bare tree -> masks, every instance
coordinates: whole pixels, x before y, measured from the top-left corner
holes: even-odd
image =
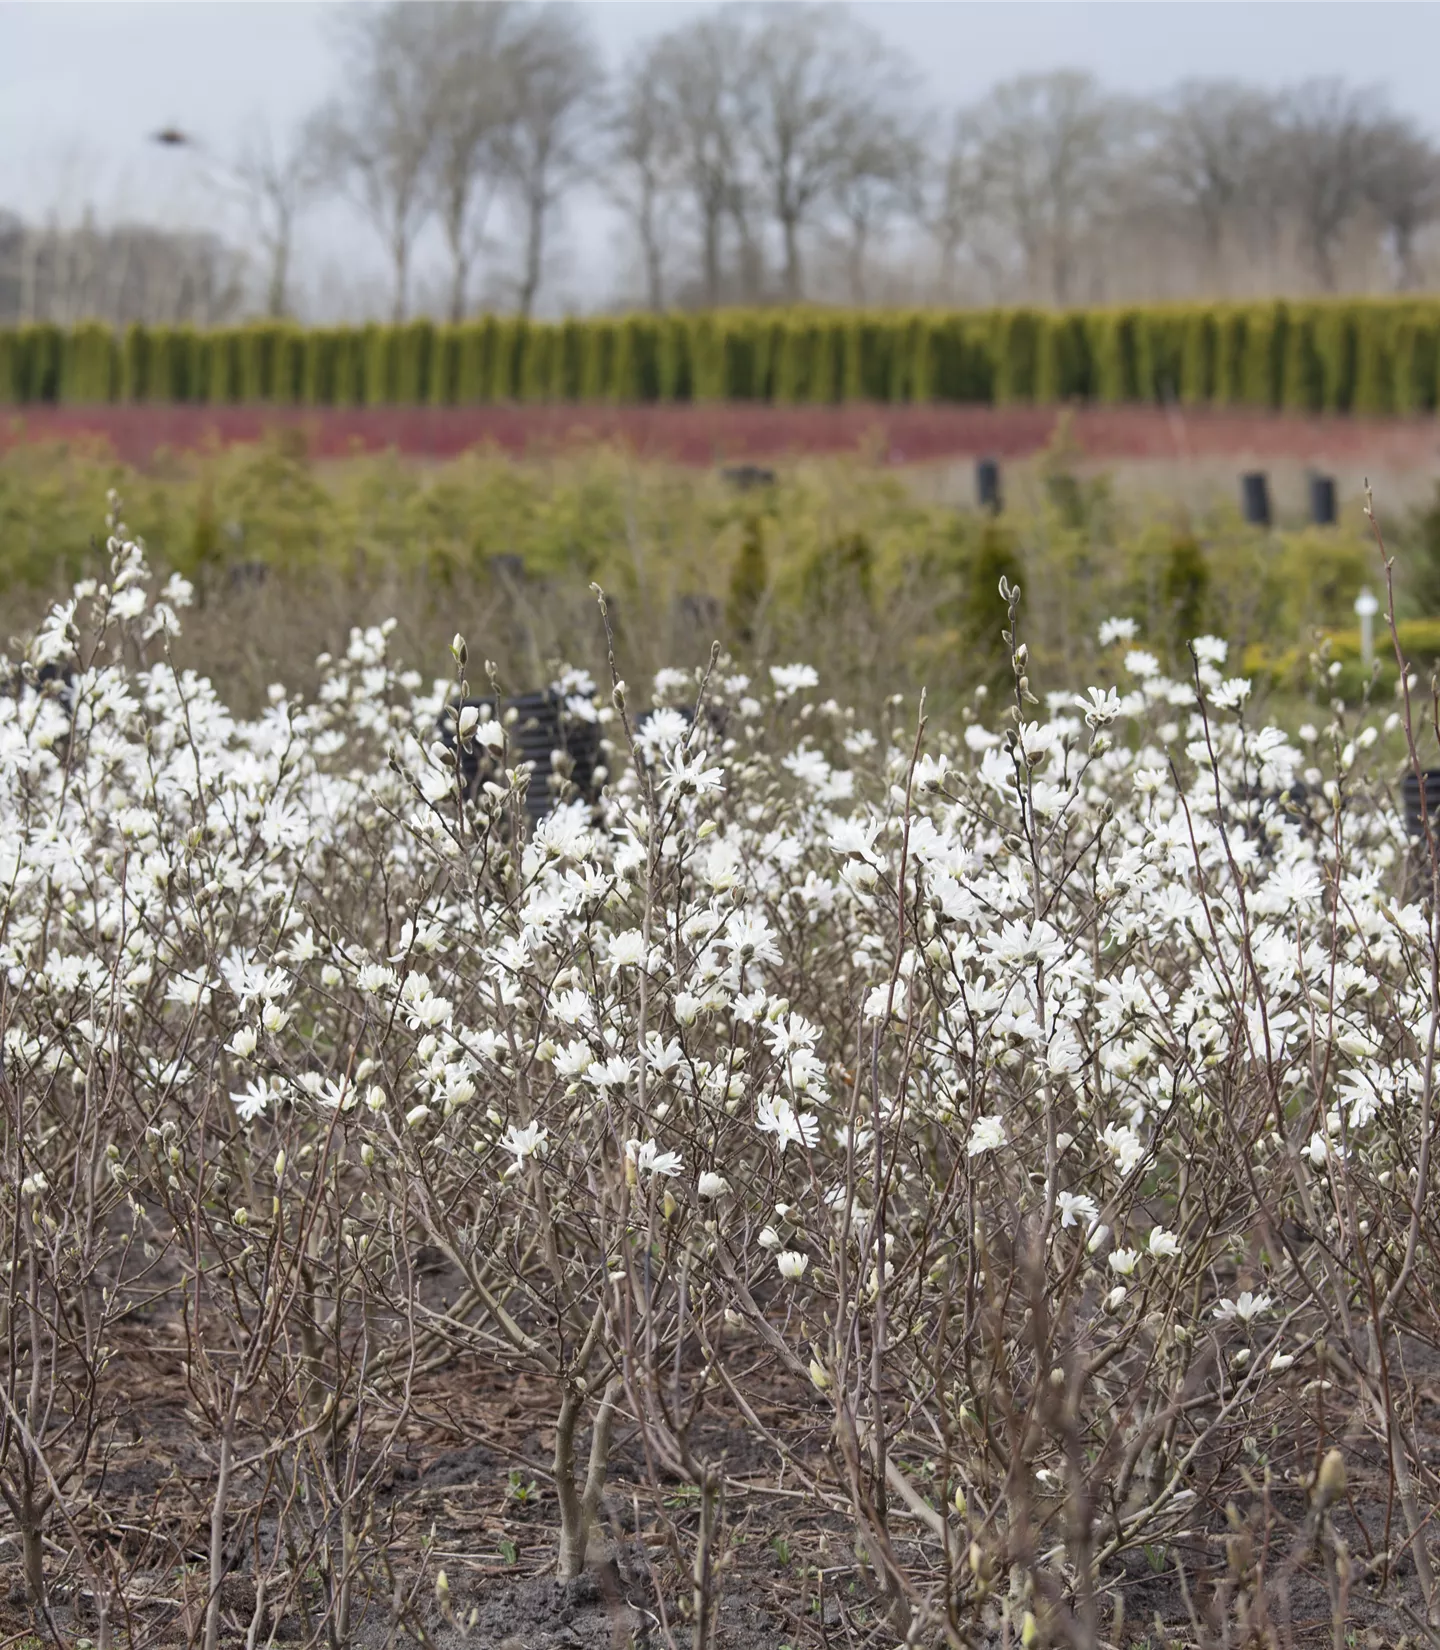
[[[510,0],[492,0],[484,5],[449,0],[432,8],[436,70],[433,112],[435,200],[451,263],[450,320],[459,322],[468,310],[470,275],[481,248],[491,207],[507,176],[509,130],[518,113],[515,71],[524,27],[521,10]]]
[[[745,33],[738,12],[723,10],[702,16],[659,39],[648,62],[662,118],[672,142],[678,177],[694,211],[700,233],[703,296],[708,305],[719,304],[722,294],[723,231],[727,217],[745,216],[745,186],[742,151],[746,113],[744,98],[746,80]]]
[[[1352,89],[1336,78],[1309,81],[1286,97],[1283,114],[1286,195],[1313,271],[1325,291],[1336,289],[1336,255],[1345,234],[1367,198],[1374,172],[1379,133],[1387,117],[1381,99],[1374,91]]]
[[[1232,81],[1184,82],[1157,109],[1157,139],[1149,161],[1150,175],[1163,201],[1197,229],[1214,275],[1227,233],[1246,230],[1256,217],[1272,219],[1277,202],[1275,155],[1278,135],[1275,98],[1264,92]]]
[[[246,212],[249,230],[265,257],[266,313],[273,318],[287,315],[290,309],[290,274],[298,215],[319,190],[323,175],[321,156],[322,136],[309,126],[298,128],[277,144],[270,126],[261,122],[228,167],[222,169],[216,181],[223,190],[238,199]]]
[[[872,238],[896,217],[906,212],[920,216],[921,170],[921,145],[899,120],[882,114],[875,118],[862,118],[852,135],[832,190],[835,208],[847,231],[846,272],[850,301],[858,306],[867,303],[868,256]]]
[[[659,49],[653,46],[636,56],[626,67],[609,123],[614,167],[608,190],[634,227],[643,260],[649,308],[658,312],[664,308],[664,259],[658,214],[673,189],[676,177],[677,135],[657,67]]]
[[[1134,128],[1134,107],[1109,96],[1089,74],[1068,71],[1022,77],[1000,84],[965,114],[978,160],[978,189],[986,215],[1014,238],[1031,289],[1045,290],[1056,304],[1071,301],[1081,248],[1108,204],[1126,138]]]
[[[101,228],[88,211],[79,224],[67,227],[54,221],[43,227],[0,215],[0,326],[46,321],[68,325],[88,318],[120,326],[132,323],[213,325],[233,319],[243,311],[244,258],[215,234],[130,223]]]
[[[767,7],[750,51],[750,89],[753,105],[749,133],[759,172],[782,240],[785,296],[793,302],[802,298],[801,234],[819,208],[833,197],[843,178],[856,179],[858,156],[876,157],[886,142],[894,111],[907,89],[909,76],[904,63],[871,31],[846,12],[831,6],[778,5]]]
[[[1440,158],[1433,144],[1407,119],[1394,117],[1381,121],[1373,131],[1369,173],[1365,189],[1366,198],[1389,236],[1397,288],[1404,291],[1418,284],[1413,247],[1417,233],[1440,216]]]
[[[585,141],[592,131],[602,95],[602,72],[594,42],[581,15],[562,4],[550,4],[529,12],[509,61],[515,100],[515,115],[506,128],[504,147],[507,178],[525,222],[525,253],[518,295],[520,314],[531,314],[542,281],[545,238],[548,217],[567,189],[589,169]]]
[[[439,75],[435,57],[434,7],[395,0],[380,7],[345,8],[338,16],[346,71],[346,94],[321,114],[314,129],[318,152],[329,176],[346,189],[383,239],[391,263],[393,287],[392,318],[403,321],[408,307],[411,256],[417,232],[431,209],[431,168],[435,147],[435,99]]]
[[[960,248],[966,244],[978,252],[985,205],[983,159],[975,123],[964,111],[953,118],[949,145],[943,155],[930,161],[920,216],[939,253],[939,278],[941,293],[945,298],[953,298]]]

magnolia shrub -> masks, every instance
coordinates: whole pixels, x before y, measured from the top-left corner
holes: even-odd
[[[598,807],[567,796],[527,835],[525,788],[551,780],[511,761],[504,718],[461,717],[454,744],[435,737],[443,707],[471,696],[461,637],[453,676],[430,684],[390,659],[387,626],[356,631],[311,704],[276,688],[254,721],[231,716],[210,682],[167,662],[186,584],[152,590],[141,550],[112,516],[109,580],[80,585],[7,666],[0,712],[6,1380],[0,1487],[23,1538],[30,1597],[43,1606],[57,1563],[109,1619],[196,1538],[157,1523],[128,1571],[102,1479],[113,1351],[136,1324],[177,1323],[194,1421],[215,1464],[195,1611],[215,1644],[224,1574],[243,1561],[262,1611],[322,1578],[312,1608],[343,1636],[387,1553],[376,1501],[419,1374],[458,1358],[551,1383],[561,1575],[604,1551],[607,1457],[617,1428],[639,1441],[648,1471],[692,1484],[696,1642],[712,1631],[730,1429],[747,1429],[776,1472],[842,1517],[855,1565],[911,1642],[967,1642],[974,1621],[1090,1643],[1106,1583],[1129,1554],[1197,1526],[1268,1471],[1304,1474],[1276,1439],[1375,1438],[1426,1596],[1432,1592],[1422,1506],[1434,1489],[1417,1450],[1401,1338],[1435,1329],[1431,1155],[1437,982],[1432,859],[1410,845],[1379,769],[1374,720],[1343,711],[1295,739],[1256,721],[1221,640],[1198,638],[1188,679],[1168,678],[1125,620],[1105,627],[1118,685],[1034,700],[1011,596],[1014,704],[943,728],[893,703],[895,726],[864,727],[805,666],[660,672],[641,721],[623,684],[561,678],[573,712],[602,721],[609,783]],[[494,775],[468,796],[459,758],[480,740]],[[245,1535],[262,1513],[280,1532],[271,1542]]]

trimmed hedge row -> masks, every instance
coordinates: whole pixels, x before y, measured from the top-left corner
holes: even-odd
[[[971,403],[1166,402],[1371,414],[1429,412],[1440,399],[1440,299],[1301,302],[1051,312],[1031,309],[961,312],[742,311],[541,322],[493,318],[452,326],[430,324],[313,329],[265,323],[212,331],[135,326],[120,335],[100,324],[0,329],[0,403],[268,403],[323,406],[569,402],[763,401],[786,404],[828,404],[846,401]]]

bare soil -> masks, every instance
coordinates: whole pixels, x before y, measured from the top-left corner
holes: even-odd
[[[546,1475],[554,1441],[555,1395],[545,1382],[457,1361],[416,1381],[405,1429],[392,1448],[376,1503],[394,1568],[358,1600],[351,1645],[366,1650],[426,1641],[443,1650],[649,1650],[690,1643],[688,1567],[697,1515],[685,1484],[649,1478],[640,1439],[623,1425],[617,1429],[605,1510],[609,1541],[592,1570],[574,1582],[556,1580],[554,1501]],[[1324,1428],[1346,1450],[1350,1491],[1330,1526],[1351,1554],[1356,1578],[1343,1598],[1335,1595],[1334,1549],[1306,1541],[1306,1502],[1294,1476],[1316,1444],[1302,1405],[1290,1410],[1294,1431],[1269,1440],[1276,1487],[1263,1495],[1255,1462],[1218,1464],[1194,1527],[1167,1547],[1131,1553],[1104,1576],[1102,1645],[1173,1649],[1215,1645],[1387,1649],[1428,1643],[1410,1557],[1368,1574],[1371,1556],[1402,1547],[1399,1510],[1389,1495],[1382,1451],[1335,1393]],[[897,1636],[864,1582],[845,1517],[794,1487],[740,1419],[717,1409],[705,1425],[700,1453],[725,1462],[726,1482],[719,1650],[893,1649]],[[111,1367],[112,1448],[89,1489],[133,1529],[163,1536],[163,1550],[190,1554],[190,1578],[171,1570],[143,1577],[151,1602],[136,1609],[137,1644],[176,1646],[197,1644],[213,1455],[186,1387],[178,1331],[160,1322],[130,1329]],[[757,1346],[746,1388],[765,1425],[786,1434],[817,1481],[834,1485],[825,1402],[767,1367]],[[1258,1636],[1235,1637],[1237,1600],[1222,1508],[1227,1498],[1251,1528],[1267,1582]],[[0,1646],[26,1642],[39,1626],[25,1602],[15,1542],[0,1523]],[[247,1555],[239,1551],[222,1593],[223,1646],[243,1646],[256,1608]],[[94,1632],[93,1612],[79,1576],[54,1559],[56,1623],[67,1646]],[[307,1639],[302,1617],[265,1618],[259,1644],[294,1645]],[[1440,1404],[1425,1398],[1418,1418],[1428,1466],[1440,1457]],[[391,1602],[397,1581],[410,1589],[414,1607],[398,1622]],[[914,1531],[897,1527],[898,1544],[924,1566],[936,1561],[907,1539]],[[433,1586],[439,1567],[449,1580],[450,1610],[442,1612]],[[976,1639],[976,1650],[1000,1650],[999,1630]]]

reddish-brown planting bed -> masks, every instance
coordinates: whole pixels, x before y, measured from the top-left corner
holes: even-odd
[[[416,457],[444,458],[485,444],[516,454],[601,442],[621,443],[641,455],[697,464],[864,450],[893,465],[986,455],[1014,460],[1038,453],[1052,439],[1061,411],[1053,407],[899,406],[783,407],[749,404],[676,406],[494,406],[453,408],[282,409],[270,407],[149,406],[27,407],[0,418],[0,444],[99,438],[126,462],[145,463],[162,449],[187,450],[254,441],[274,426],[297,425],[306,431],[312,454],[329,457],[391,449]],[[1071,412],[1073,440],[1086,457],[1100,461],[1174,461],[1248,457],[1280,463],[1363,463],[1392,472],[1434,467],[1440,459],[1440,421],[1430,418],[1369,420],[1301,417],[1247,411],[1173,410],[1145,407],[1078,407]]]

